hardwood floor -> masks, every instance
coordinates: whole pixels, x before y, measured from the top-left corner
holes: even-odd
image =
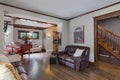
[[[30,56],[26,55],[24,57],[24,61],[23,63],[25,67],[28,72],[28,73],[30,80],[120,80],[120,68],[117,68],[117,70],[113,69],[115,67],[111,67],[107,68],[105,64],[104,66],[104,63],[101,62],[100,64],[102,65],[98,68],[101,68],[97,70],[90,68],[88,68],[83,71],[77,72],[74,70],[65,66],[57,64],[51,64],[50,66],[49,61],[50,53],[36,53],[34,54],[30,54]]]

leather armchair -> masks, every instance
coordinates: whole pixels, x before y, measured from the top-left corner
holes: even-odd
[[[75,69],[77,71],[85,69],[87,66],[88,68],[89,62],[89,54],[90,48],[89,47],[81,46],[69,45],[67,46],[66,46],[65,50],[57,53],[57,56],[59,64],[62,64]],[[77,48],[81,49],[85,49],[84,50],[81,56],[75,57],[73,55],[75,52]]]

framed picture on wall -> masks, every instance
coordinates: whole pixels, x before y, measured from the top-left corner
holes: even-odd
[[[84,42],[84,25],[80,25],[82,26],[75,27],[74,32],[74,43],[79,43],[83,44]]]

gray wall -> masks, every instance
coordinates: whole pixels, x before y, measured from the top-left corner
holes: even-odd
[[[112,18],[100,21],[99,22],[98,24],[104,27],[110,31],[112,31],[112,32],[117,34],[120,35],[120,17],[114,17],[116,18]]]

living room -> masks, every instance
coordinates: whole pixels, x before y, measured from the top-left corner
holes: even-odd
[[[0,40],[0,52],[3,53],[3,50],[4,34],[3,28],[4,24],[4,14],[9,12],[13,14],[19,13],[20,14],[16,16],[18,17],[22,17],[23,18],[41,21],[41,20],[45,22],[57,24],[57,31],[60,32],[61,32],[62,36],[61,45],[59,45],[59,50],[57,51],[64,51],[64,50],[67,45],[71,45],[86,46],[90,48],[89,62],[92,64],[90,65],[94,64],[95,60],[96,60],[95,53],[95,49],[94,36],[95,38],[94,29],[94,17],[95,17],[106,14],[118,11],[118,13],[120,9],[120,5],[119,1],[116,0],[116,4],[113,0],[113,4],[112,2],[111,5],[106,5],[106,7],[100,9],[90,12],[87,13],[69,20],[63,18],[63,19],[58,18],[45,15],[34,12],[27,10],[16,7],[10,6],[11,5],[0,4],[0,18],[1,16],[0,23],[0,35],[1,33]],[[46,74],[50,77],[51,76],[55,78],[49,79],[50,80],[59,80],[61,78],[63,80],[70,80],[68,79],[75,80],[73,78],[74,78],[77,80],[81,80],[79,79],[86,80],[92,79],[97,80],[108,80],[112,77],[107,76],[107,74],[104,75],[104,77],[101,77],[100,73],[105,73],[103,72],[98,72],[99,75],[95,76],[97,74],[94,74],[94,76],[90,77],[91,74],[93,74],[92,71],[94,69],[85,69],[86,72],[77,72],[74,70],[72,70],[69,68],[64,67],[60,65],[51,65],[50,70],[52,67],[53,72],[55,72],[54,74],[52,73],[48,71],[48,73],[50,73],[50,75]],[[84,26],[84,42],[82,41],[84,43],[75,43],[74,40],[74,31],[77,26]],[[67,75],[68,74],[62,75],[64,73],[63,70],[67,70],[66,74],[68,72],[71,74]],[[117,75],[115,79],[112,78],[112,80],[119,80],[118,76]],[[77,76],[77,78],[73,77],[71,77],[72,73]],[[30,80],[38,80],[40,79],[35,78],[35,79],[34,78]],[[55,75],[55,73],[60,75],[59,76]],[[83,75],[82,73],[86,74],[87,72],[87,75]],[[27,56],[28,55],[25,55],[25,59]],[[60,71],[56,72],[57,69]],[[81,75],[82,75],[82,77],[78,77]],[[30,56],[31,58],[31,53]],[[34,64],[36,65],[35,62]],[[37,73],[36,76],[38,75]],[[54,69],[55,67],[56,69]],[[63,79],[62,77],[63,75]],[[48,80],[47,78],[46,80]]]

